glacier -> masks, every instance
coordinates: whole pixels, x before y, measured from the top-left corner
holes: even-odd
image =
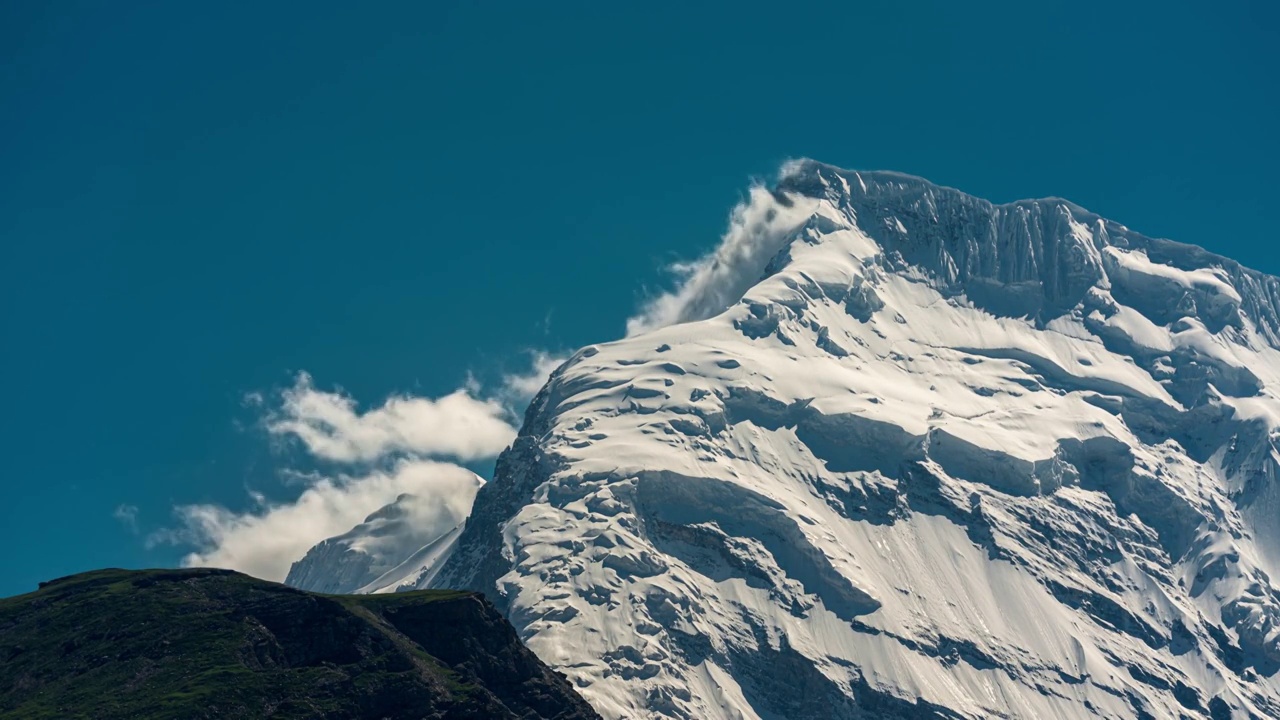
[[[1280,280],[1194,246],[1147,237],[1057,197],[998,205],[906,174],[846,170],[808,160],[790,164],[774,187],[752,193],[738,245],[716,257],[678,296],[622,340],[584,347],[557,369],[529,406],[520,434],[502,456],[448,550],[414,566],[393,587],[461,587],[488,593],[539,658],[568,676],[585,698],[607,718],[1280,718],[1280,494],[1276,441],[1280,419]]]

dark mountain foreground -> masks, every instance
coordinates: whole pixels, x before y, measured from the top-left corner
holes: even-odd
[[[481,595],[466,592],[428,591],[372,596],[337,596],[308,593],[222,569],[127,571],[112,568],[45,582],[36,592],[0,600],[0,718],[553,718],[564,720],[599,717],[562,676],[547,668],[521,643],[512,628]]]

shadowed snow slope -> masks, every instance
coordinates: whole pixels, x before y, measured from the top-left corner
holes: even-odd
[[[847,171],[807,161],[792,166],[773,192],[751,196],[789,226],[768,225],[768,261],[756,283],[718,308],[688,297],[696,312],[663,311],[684,322],[579,351],[554,374],[528,410],[522,433],[500,460],[434,586],[478,589],[490,595],[541,659],[566,674],[607,718],[883,718],[1280,717],[1280,574],[1276,434],[1280,424],[1280,281],[1194,247],[1147,238],[1057,198],[997,205],[902,174]]]

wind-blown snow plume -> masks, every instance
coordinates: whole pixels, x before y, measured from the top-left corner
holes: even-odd
[[[760,184],[749,189],[748,197],[731,211],[728,229],[712,252],[693,262],[672,264],[671,269],[678,279],[676,288],[649,300],[638,314],[627,321],[627,337],[665,326],[707,318],[717,314],[734,302],[762,276],[769,262],[783,246],[789,235],[811,215],[814,203],[811,199],[774,193]]]

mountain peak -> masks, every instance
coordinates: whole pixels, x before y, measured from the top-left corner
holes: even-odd
[[[903,195],[912,193],[951,194],[963,197],[967,200],[998,207],[1008,207],[1041,204],[1055,204],[1064,206],[1083,215],[1097,215],[1062,197],[1026,198],[1004,203],[995,203],[972,195],[960,189],[936,183],[924,177],[893,170],[848,169],[812,159],[804,158],[789,162],[781,169],[776,185],[780,190],[799,193],[813,197],[823,197],[825,188],[840,187],[840,179],[849,185],[845,193],[873,196]]]
[[[777,191],[819,201],[815,212],[839,215],[828,219],[852,225],[877,243],[878,249],[928,273],[946,294],[962,294],[977,306],[999,316],[1027,316],[1045,323],[1084,304],[1094,288],[1132,298],[1162,326],[1186,315],[1219,332],[1226,327],[1243,328],[1241,312],[1249,316],[1258,341],[1280,348],[1280,280],[1193,245],[1148,237],[1057,196],[996,204],[912,175],[890,171],[854,171],[807,159],[787,165],[777,185]]]
[[[567,675],[604,716],[721,719],[785,717],[1280,717],[1280,533],[1280,360],[1276,279],[1189,245],[1149,238],[1057,198],[996,204],[899,173],[848,171],[804,160],[790,166],[772,191],[753,190],[718,250],[623,340],[584,347],[557,370],[530,405],[521,434],[497,462],[445,564],[427,584],[489,592],[533,650]]]

